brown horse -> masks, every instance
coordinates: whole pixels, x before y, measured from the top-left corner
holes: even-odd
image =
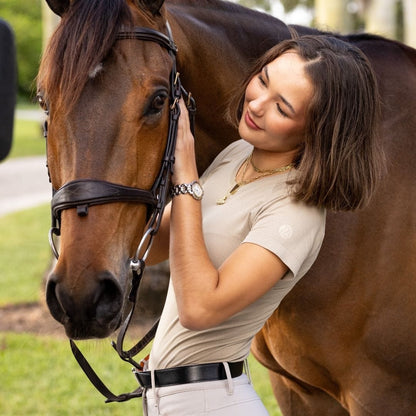
[[[401,44],[377,37],[358,35],[344,38],[359,46],[371,60],[379,78],[383,108],[382,138],[387,157],[388,171],[370,206],[356,213],[339,214],[329,213],[325,240],[320,254],[313,268],[284,300],[256,338],[252,352],[270,370],[274,391],[284,415],[322,416],[406,415],[416,414],[416,225],[416,139],[416,51]],[[51,8],[64,17],[44,56],[39,75],[39,90],[49,110],[48,159],[52,183],[55,190],[76,179],[96,179],[138,188],[150,189],[158,171],[167,135],[169,75],[173,61],[165,49],[156,43],[134,39],[116,40],[118,31],[131,26],[148,27],[166,34],[168,19],[178,48],[177,63],[183,85],[196,97],[198,108],[196,131],[198,160],[201,172],[224,146],[237,138],[237,132],[222,118],[229,93],[238,85],[252,61],[273,45],[291,35],[287,26],[270,16],[217,0],[127,0],[47,0]],[[146,222],[146,206],[128,201],[94,206],[81,216],[72,208],[61,213],[60,257],[47,285],[47,301],[53,316],[64,325],[70,338],[104,337],[116,329],[120,322],[126,283],[131,273],[128,266]],[[319,33],[307,28],[296,27],[299,33]]]

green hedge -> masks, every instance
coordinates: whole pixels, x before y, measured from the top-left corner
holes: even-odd
[[[41,6],[41,0],[0,0],[0,18],[8,22],[14,31],[17,55],[18,77],[18,93],[20,98],[30,99],[33,96],[34,81],[37,74],[42,48],[42,29]]]

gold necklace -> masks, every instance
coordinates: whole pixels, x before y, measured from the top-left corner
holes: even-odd
[[[263,174],[267,174],[266,173],[271,175],[275,173],[279,173],[284,172],[291,169],[294,165],[294,163],[291,163],[285,166],[273,169],[267,169],[263,170],[259,168],[254,164],[252,156],[253,156],[253,153],[250,154],[249,159],[251,165],[255,171],[255,172]]]
[[[252,152],[249,157],[244,161],[244,166],[243,171],[241,176],[242,180],[238,182],[236,179],[236,184],[231,188],[225,196],[216,201],[216,205],[224,205],[228,197],[236,193],[239,188],[256,180],[265,177],[270,176],[274,174],[284,172],[289,170],[295,165],[292,163],[282,167],[270,170],[265,170],[263,171],[255,167],[252,161]],[[256,172],[260,173],[260,174],[248,180],[244,180],[245,175],[247,171],[249,164],[251,164]]]

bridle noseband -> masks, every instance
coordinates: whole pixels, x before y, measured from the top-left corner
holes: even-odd
[[[121,30],[117,35],[116,40],[132,39],[155,42],[167,50],[172,60],[172,69],[170,75],[170,84],[169,123],[166,147],[159,172],[150,190],[135,188],[101,180],[89,179],[81,179],[70,181],[53,193],[51,208],[52,224],[49,234],[49,239],[52,250],[56,258],[60,257],[53,237],[61,235],[61,214],[64,209],[76,208],[78,216],[86,216],[90,206],[119,202],[130,202],[147,205],[148,209],[148,217],[147,226],[134,256],[129,263],[132,271],[132,281],[130,293],[128,298],[131,304],[130,310],[118,334],[117,343],[113,342],[113,346],[123,360],[129,362],[139,371],[142,367],[133,358],[152,340],[157,328],[158,320],[153,326],[149,332],[133,347],[126,352],[123,347],[124,338],[128,328],[135,309],[137,294],[153,239],[159,228],[163,213],[169,194],[170,178],[172,173],[179,115],[180,116],[179,101],[183,93],[187,98],[187,105],[191,118],[191,127],[193,131],[193,119],[196,109],[194,100],[182,87],[176,67],[176,58],[177,48],[173,40],[170,27],[167,21],[168,36],[158,31],[149,28],[137,27],[130,30]],[[142,387],[130,393],[115,395],[107,388],[91,367],[74,342],[70,340],[72,351],[79,364],[95,387],[107,398],[107,402],[119,402],[142,396]],[[47,135],[47,127],[45,123],[45,138]]]

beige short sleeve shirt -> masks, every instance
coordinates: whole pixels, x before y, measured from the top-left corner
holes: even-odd
[[[256,301],[218,326],[207,330],[199,331],[191,331],[182,327],[179,321],[173,286],[169,286],[167,298],[151,353],[150,368],[157,369],[185,365],[227,361],[237,361],[245,359],[249,353],[251,341],[285,296],[309,269],[317,257],[324,236],[325,222],[325,210],[303,204],[292,200],[287,179],[296,171],[265,177],[243,186],[234,194],[228,197],[224,205],[217,205],[217,201],[226,195],[235,184],[236,172],[252,150],[252,146],[241,139],[227,147],[215,160],[201,178],[205,193],[202,203],[204,239],[212,262],[217,268],[241,244],[248,242],[262,246],[276,255],[287,265],[289,271],[273,288]]]

